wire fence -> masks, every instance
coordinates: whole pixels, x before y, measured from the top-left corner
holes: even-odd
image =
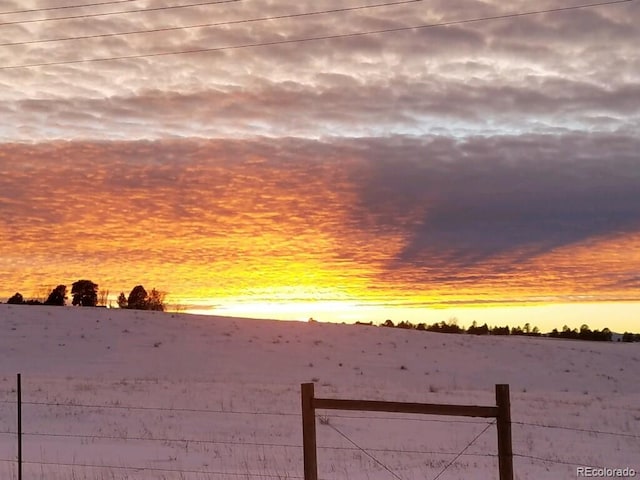
[[[27,400],[21,406],[31,407],[21,435],[26,447],[22,465],[42,472],[69,469],[76,473],[79,469],[106,471],[111,479],[119,471],[123,478],[153,478],[158,475],[173,475],[177,478],[201,478],[227,478],[302,479],[302,442],[299,436],[301,412],[283,410],[173,407],[127,404],[116,402],[51,401]],[[497,454],[470,450],[493,425],[494,421],[471,419],[431,418],[411,415],[351,414],[333,414],[319,418],[319,427],[336,433],[343,444],[324,435],[317,449],[327,455],[346,453],[353,459],[357,454],[367,461],[367,466],[389,478],[405,480],[401,469],[409,463],[408,456],[418,458],[413,464],[422,465],[430,461],[428,480],[445,479],[455,465],[464,460],[477,459],[497,463]],[[617,438],[635,452],[640,448],[640,434],[576,426],[513,420],[511,424],[514,432],[529,432],[533,437],[534,449],[514,448],[513,456],[523,471],[529,465],[602,468],[589,458],[570,458],[535,447],[536,431],[551,432],[563,431],[579,440],[586,435],[601,438]],[[363,421],[368,426],[364,431],[386,422],[413,422],[418,430],[423,423],[441,424],[445,432],[457,425],[465,432],[466,440],[443,448],[429,448],[425,444],[414,447],[381,446],[368,437],[364,441],[356,436]],[[161,428],[132,433],[130,418],[123,414],[131,412],[144,415],[157,413],[162,420],[169,418],[180,424],[182,415],[196,414],[198,424],[208,423],[207,415],[217,417],[209,423],[216,426],[223,417],[229,428],[203,435],[201,427],[192,435],[164,434]],[[0,423],[0,462],[10,468],[18,462],[8,447],[14,444],[19,432],[10,426],[14,418],[2,418],[16,401],[3,399]],[[104,442],[120,451],[158,452],[143,446],[156,445],[171,452],[168,459],[134,455],[137,461],[118,456],[97,455],[89,447],[100,447]],[[282,439],[258,437],[256,432],[269,433],[273,425],[286,424],[289,435],[281,435]],[[232,428],[239,423],[253,426],[250,438],[238,434],[238,429]],[[80,411],[97,421],[71,423],[69,419]],[[234,467],[228,460],[235,454],[241,458]],[[90,432],[78,431],[87,426],[101,430]],[[325,480],[341,478],[324,473],[321,478]],[[161,461],[171,461],[171,466],[157,465]],[[109,417],[109,412],[121,414],[117,419]],[[263,429],[258,428],[260,422],[267,422]],[[359,471],[364,468],[364,460],[359,463]],[[105,432],[105,424],[114,430]],[[179,432],[190,431],[180,426]],[[125,425],[118,431],[118,422]],[[627,465],[638,470],[639,465]],[[99,476],[78,478],[107,478]]]

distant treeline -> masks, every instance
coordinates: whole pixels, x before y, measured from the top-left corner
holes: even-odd
[[[124,292],[120,292],[117,302],[119,308],[128,309],[162,311],[166,310],[165,299],[166,293],[153,289],[148,293],[142,285],[138,285],[131,290],[128,298]],[[87,307],[106,307],[109,290],[99,290],[97,284],[89,280],[79,280],[72,284],[71,294],[72,298],[72,305]],[[36,299],[26,299],[18,292],[8,299],[7,304],[22,305],[40,305],[65,306],[68,299],[67,286],[61,284],[51,290],[46,300]]]
[[[409,329],[421,331],[456,334],[489,335],[495,335],[504,336],[508,335],[521,336],[545,337],[597,341],[613,341],[613,334],[607,327],[602,330],[592,330],[586,325],[582,325],[580,329],[571,329],[567,326],[563,327],[562,332],[555,329],[548,333],[541,333],[538,327],[526,323],[523,327],[495,326],[490,327],[486,323],[479,325],[475,321],[466,329],[459,326],[456,321],[442,322],[431,324],[422,323],[414,324],[408,321],[402,321],[396,324],[389,319],[376,326],[391,328]],[[617,340],[624,342],[640,342],[640,334],[626,332]],[[355,322],[359,325],[374,326],[373,322]]]

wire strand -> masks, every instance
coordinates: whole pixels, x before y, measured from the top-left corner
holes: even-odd
[[[530,459],[540,461],[547,463],[551,463],[555,464],[573,466],[588,466],[594,468],[605,468],[599,466],[587,465],[583,463],[578,463],[559,460],[556,460],[545,458],[522,454],[518,454],[514,453],[512,457],[518,457]]]
[[[63,6],[39,8],[33,9],[19,10],[0,12],[0,15],[31,13],[47,11],[61,10],[66,9],[82,8],[87,7],[109,5],[115,4],[130,3],[135,2],[140,0],[114,0],[110,1],[98,3],[80,4]]]
[[[0,22],[0,26],[17,25],[35,23],[41,23],[55,21],[81,19],[117,15],[121,15],[135,13],[143,13],[155,11],[161,11],[188,8],[200,6],[204,6],[239,2],[243,0],[214,0],[216,1],[211,1],[196,3],[158,7],[110,12],[97,13],[77,15],[68,16],[43,19],[38,19],[4,22]]]
[[[63,434],[31,432],[23,432],[24,436],[60,438],[69,438],[85,440],[111,440],[161,442],[172,443],[190,443],[197,444],[247,446],[269,447],[280,448],[292,448],[301,449],[302,445],[288,444],[262,443],[256,442],[212,440],[181,438],[162,438],[144,437],[122,436],[100,435]]]
[[[184,470],[163,468],[149,467],[124,466],[91,464],[54,462],[23,461],[23,464],[41,465],[48,466],[63,466],[87,468],[110,469],[119,470],[150,471],[170,473],[208,474],[209,475],[221,475],[237,477],[247,477],[272,478],[281,479],[282,475],[262,473],[256,474],[246,472],[242,473],[214,471],[202,470]],[[287,478],[304,480],[304,477],[291,475],[287,475]]]
[[[454,457],[439,473],[435,476],[433,480],[437,480],[457,459],[461,457],[468,448],[482,435],[487,431],[489,427],[493,425],[496,422],[494,421],[489,424],[465,446],[463,450]]]
[[[328,423],[327,425],[335,431],[353,445],[360,451],[363,453],[388,472],[394,477],[399,480],[404,480],[391,470],[383,463],[361,447],[355,442],[345,434],[336,427]]]
[[[157,407],[141,406],[112,405],[100,404],[59,403],[39,402],[22,402],[23,405],[46,406],[51,406],[71,408],[86,408],[136,410],[158,411],[177,412],[200,413],[228,414],[249,415],[261,415],[284,416],[294,416],[299,417],[301,413],[275,412],[263,412],[241,411],[232,411],[205,409]]]
[[[238,45],[204,48],[200,48],[178,51],[170,51],[142,54],[136,54],[117,56],[35,63],[16,65],[0,66],[0,70],[54,66],[122,60],[128,60],[166,56],[182,55],[206,53],[291,44],[298,43],[351,38],[379,34],[395,33],[405,31],[440,27],[505,19],[590,8],[632,2],[637,0],[610,0],[610,1],[541,10],[482,17],[428,24],[392,28],[340,34],[336,34],[265,42],[258,42]],[[238,0],[224,0],[228,1],[240,1]]]
[[[617,432],[603,431],[580,428],[570,427],[566,426],[550,425],[522,422],[513,421],[512,424],[520,425],[525,426],[529,426],[543,428],[557,429],[580,432],[607,435],[640,439],[640,435],[629,434],[625,433]]]
[[[169,27],[110,33],[48,39],[14,42],[0,43],[0,47],[16,46],[66,41],[94,39],[141,34],[158,33],[163,32],[204,28],[242,24],[311,16],[369,9],[400,5],[421,2],[425,0],[404,0],[400,1],[381,3],[361,6],[340,8],[309,12],[261,17],[220,22],[189,25],[173,27]]]

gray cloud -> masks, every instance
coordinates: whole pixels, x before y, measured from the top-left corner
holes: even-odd
[[[16,70],[0,70],[2,111],[7,126],[0,132],[0,139],[26,141],[71,138],[104,139],[161,138],[165,136],[249,136],[255,134],[317,136],[336,133],[359,136],[392,133],[440,133],[443,126],[454,135],[507,131],[548,131],[552,129],[611,131],[638,127],[640,28],[632,21],[637,3],[586,10],[361,37],[211,53]],[[513,5],[495,2],[418,3],[356,12],[154,34],[15,47],[0,47],[0,65],[105,56],[234,45],[448,21],[522,11]],[[14,41],[230,20],[308,11],[302,3],[241,2],[225,8],[205,7],[95,19],[0,27],[0,41]],[[343,7],[341,2],[329,2],[321,8]],[[554,7],[550,2],[539,2],[535,8]]]
[[[517,137],[474,138],[458,142],[447,139],[429,138],[415,139],[399,138],[391,142],[374,141],[358,145],[370,168],[369,180],[362,184],[360,208],[358,215],[364,225],[383,231],[403,231],[408,240],[391,265],[418,267],[447,265],[465,268],[502,258],[507,266],[539,256],[558,248],[604,237],[638,232],[640,227],[640,160],[637,155],[640,145],[636,137],[572,135],[562,137],[525,135]]]

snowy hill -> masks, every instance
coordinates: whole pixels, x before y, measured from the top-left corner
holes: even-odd
[[[314,381],[317,396],[436,403],[495,405],[494,384],[509,383],[511,394],[516,479],[574,478],[576,466],[631,467],[640,470],[640,344],[573,341],[524,337],[476,337],[363,326],[244,319],[108,309],[0,305],[0,431],[15,432],[15,374],[21,372],[23,380],[25,439],[25,469],[46,479],[79,478],[302,478],[300,383]],[[402,479],[434,478],[484,427],[482,420],[330,411],[318,427],[320,477],[357,479],[394,478],[382,465]],[[495,427],[490,427],[439,478],[497,478],[496,454]],[[16,436],[6,432],[0,438],[0,477],[15,478]]]

